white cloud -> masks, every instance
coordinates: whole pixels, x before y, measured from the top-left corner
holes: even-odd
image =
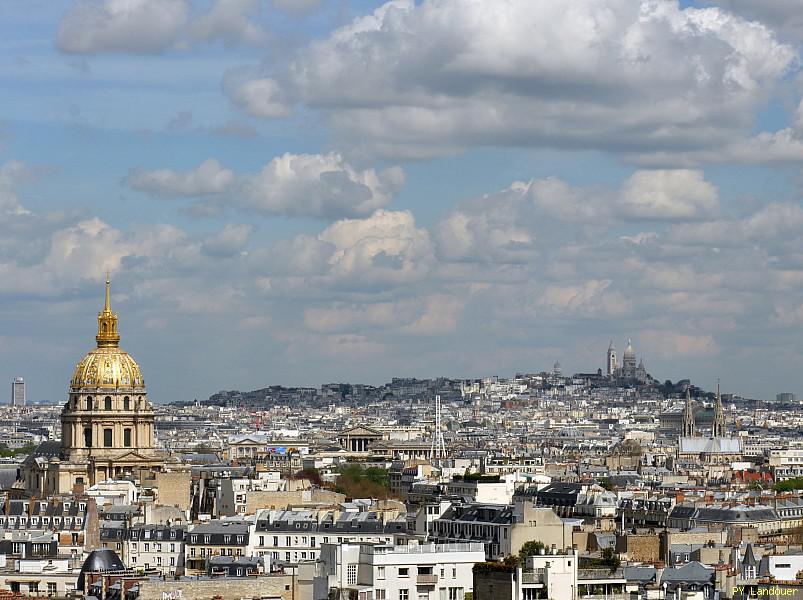
[[[787,37],[791,40],[803,41],[803,16],[799,0],[698,0],[699,4],[716,5],[741,15],[747,19],[761,21],[779,32],[783,37]]]
[[[136,170],[130,172],[126,180],[129,186],[138,190],[158,194],[180,196],[197,196],[221,194],[231,190],[236,180],[235,174],[231,170],[224,168],[216,159],[208,159],[196,168],[183,173],[167,169],[162,169],[150,171]]]
[[[134,189],[155,194],[196,197],[211,196],[202,206],[205,212],[217,213],[221,207],[228,205],[250,210],[263,214],[333,219],[369,215],[379,208],[386,207],[404,183],[404,171],[397,166],[377,172],[373,169],[358,170],[345,161],[339,153],[294,155],[288,153],[273,159],[256,175],[239,175],[221,165],[217,160],[209,159],[196,168],[183,172],[165,169],[149,171],[133,170],[127,178],[128,185]]]
[[[266,33],[249,19],[250,15],[258,9],[257,0],[216,0],[209,12],[200,16],[189,25],[189,32],[191,37],[196,40],[203,41],[221,40],[225,43],[231,45],[242,43],[244,44],[257,45],[264,43],[267,37]]]
[[[72,53],[125,52],[159,52],[173,45],[181,29],[187,21],[188,6],[185,0],[78,0],[65,14],[59,26],[56,44],[61,51]]]
[[[259,9],[257,0],[214,0],[208,12],[193,17],[190,13],[191,4],[184,0],[77,0],[67,11],[60,22],[56,40],[56,47],[63,52],[75,54],[124,53],[157,53],[173,48],[185,48],[191,43],[221,41],[227,45],[258,45],[266,42],[267,34],[249,18]]]
[[[299,15],[309,13],[317,9],[321,6],[322,0],[272,0],[273,5],[277,8],[286,12]]]
[[[686,222],[714,217],[719,211],[718,189],[705,179],[702,172],[687,170],[640,170],[633,173],[618,190],[600,187],[577,187],[555,178],[515,182],[508,188],[461,204],[444,218],[437,228],[438,249],[443,259],[457,261],[516,263],[527,263],[541,257],[545,248],[575,240],[585,243],[595,236],[604,235],[603,228],[620,224],[624,221],[653,223],[679,221]],[[621,236],[639,244],[650,240],[650,235]]]
[[[713,149],[746,136],[752,124],[752,114],[796,63],[796,50],[777,41],[769,29],[718,9],[680,9],[676,2],[570,0],[557,4],[515,0],[502,3],[450,0],[393,0],[297,53],[280,85],[273,79],[254,79],[255,85],[239,100],[251,113],[274,117],[287,113],[287,97],[325,111],[342,139],[367,152],[419,156],[479,144],[501,144],[595,148],[627,153]],[[259,110],[259,96],[265,97],[266,107]]]
[[[30,171],[23,161],[10,161],[0,166],[0,213],[11,216],[19,216],[31,214],[20,202],[16,189],[20,182],[28,178]]]
[[[705,180],[702,171],[682,170],[654,170],[652,171],[638,171],[625,181],[621,194],[620,211],[625,218],[635,220],[666,220],[687,221],[714,216],[719,210],[718,189]]]
[[[312,216],[329,218],[341,216],[367,216],[378,208],[387,206],[403,184],[404,175],[400,167],[392,168],[378,173],[372,169],[357,171],[336,152],[323,155],[299,155],[285,154],[270,161],[259,174],[247,178],[244,183],[243,194],[243,204],[259,212],[295,216]]]
[[[221,256],[232,256],[240,253],[246,246],[253,231],[253,226],[244,224],[236,224],[230,223],[225,225],[221,231],[216,234],[205,239],[202,244],[202,250],[206,255]]]
[[[428,232],[415,226],[413,215],[407,211],[391,211],[380,209],[365,219],[343,219],[332,224],[319,234],[318,239],[333,244],[335,250],[329,259],[330,275],[340,284],[362,284],[368,287],[394,285],[411,282],[422,279],[432,267],[432,248]]]
[[[225,86],[231,100],[252,116],[267,118],[281,118],[289,116],[291,112],[291,107],[284,98],[284,93],[280,86],[273,78],[261,78],[235,82],[236,81],[227,82]]]

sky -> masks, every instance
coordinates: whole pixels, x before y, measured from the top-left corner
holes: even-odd
[[[661,380],[687,377],[703,388],[768,399],[783,391],[802,393],[803,335],[803,139],[802,14],[797,0],[390,0],[32,0],[0,3],[0,381],[23,375],[32,401],[61,401],[76,363],[93,347],[107,269],[124,348],[140,363],[153,402],[202,399],[219,390],[350,381],[377,384],[396,376],[469,378],[546,370],[559,360],[565,373],[601,369],[611,339],[621,355],[629,337],[651,374]]]

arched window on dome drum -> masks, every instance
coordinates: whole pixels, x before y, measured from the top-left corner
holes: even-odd
[[[88,396],[85,401],[85,409],[88,410],[92,410],[92,397],[90,396]]]
[[[104,398],[104,408],[107,412],[112,410],[112,401],[111,397],[108,396]]]
[[[125,396],[123,400],[123,405],[124,403],[123,409],[126,411],[130,410],[130,400],[128,396]]]
[[[84,445],[87,449],[92,447],[92,429],[90,428],[85,428],[84,431]]]

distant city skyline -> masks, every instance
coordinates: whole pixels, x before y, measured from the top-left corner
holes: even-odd
[[[7,382],[22,372],[36,400],[61,400],[76,359],[90,349],[106,270],[111,272],[123,346],[140,362],[154,403],[205,397],[220,389],[346,381],[377,383],[398,375],[472,377],[545,368],[559,359],[567,372],[605,369],[604,352],[612,338],[621,351],[628,337],[659,380],[686,377],[708,389],[719,376],[728,390],[766,400],[785,390],[800,391],[803,356],[803,268],[798,237],[803,224],[800,178],[803,144],[799,7],[745,0],[504,2],[343,0],[327,1],[36,0],[0,5],[0,30],[7,59],[0,68],[0,212],[4,229],[0,250],[0,377]]]

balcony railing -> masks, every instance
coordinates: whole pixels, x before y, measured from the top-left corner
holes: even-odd
[[[439,544],[405,545],[389,546],[361,546],[361,553],[366,554],[428,554],[450,552],[469,552],[467,551],[482,552],[486,551],[482,543],[471,542],[469,543]]]
[[[587,569],[583,568],[578,570],[578,579],[581,583],[584,580],[603,580],[624,579],[624,574],[623,569],[620,568],[613,571],[606,568],[589,568]]]
[[[526,571],[522,573],[522,584],[535,584],[543,582],[544,570],[543,568],[539,568],[531,571]]]
[[[433,586],[437,584],[438,580],[438,576],[434,574],[418,574],[416,580],[417,585],[426,586]]]

